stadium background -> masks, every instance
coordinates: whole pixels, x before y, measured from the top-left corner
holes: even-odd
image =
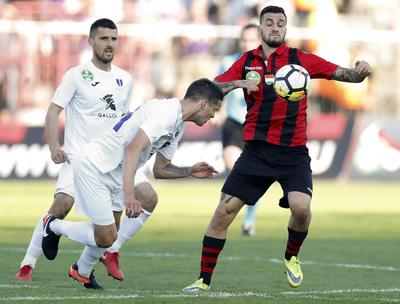
[[[218,298],[228,297],[230,304],[254,297],[264,303],[284,303],[289,297],[301,303],[361,302],[370,303],[397,302],[400,297],[398,274],[400,270],[397,254],[399,246],[400,132],[400,7],[399,0],[296,0],[274,1],[240,0],[115,0],[111,1],[49,0],[45,1],[0,1],[0,290],[0,302],[50,301],[49,295],[72,297],[76,295],[75,285],[63,279],[66,265],[76,256],[80,247],[65,240],[64,260],[51,264],[42,261],[31,285],[20,285],[26,289],[21,292],[13,277],[37,219],[49,205],[58,168],[50,159],[43,128],[45,114],[53,93],[66,69],[92,56],[87,41],[88,28],[96,18],[107,17],[113,19],[119,26],[119,47],[114,63],[129,71],[134,78],[131,108],[153,97],[182,96],[188,83],[199,77],[215,77],[221,57],[237,51],[236,41],[241,26],[255,19],[260,8],[271,2],[284,6],[289,18],[287,40],[290,44],[316,53],[343,66],[353,66],[355,61],[361,58],[370,62],[374,69],[374,76],[361,84],[349,84],[312,80],[309,104],[309,146],[315,179],[314,218],[311,234],[304,251],[307,278],[302,293],[293,294],[279,286],[274,278],[281,276],[280,270],[269,276],[267,271],[259,272],[260,264],[279,269],[274,260],[282,255],[287,217],[275,204],[280,195],[278,186],[272,189],[258,215],[257,237],[249,241],[239,237],[239,220],[232,228],[230,244],[216,272],[215,291],[228,291],[228,295],[213,294]],[[154,294],[160,298],[180,298],[178,288],[190,282],[197,271],[200,240],[217,201],[225,170],[222,159],[219,127],[209,124],[205,128],[189,127],[174,160],[178,164],[186,165],[201,159],[210,162],[222,173],[217,180],[210,182],[154,182],[160,194],[160,203],[152,219],[138,237],[127,246],[122,258],[125,267],[139,268],[140,275],[131,274],[124,286],[111,282],[101,273],[99,279],[112,289],[111,301],[127,301],[132,297],[130,279],[134,282],[140,299]],[[242,273],[249,272],[250,288],[234,278],[236,269]],[[332,282],[320,278],[326,270],[326,264],[333,277],[341,278]],[[166,284],[171,267],[175,272],[177,286]],[[43,287],[49,272],[57,278],[49,286]],[[90,299],[86,294],[80,293],[73,303]],[[197,303],[212,303],[213,299],[200,298]],[[162,280],[157,289],[151,283]],[[160,273],[151,272],[155,264]],[[329,254],[319,256],[320,249]],[[241,261],[240,266],[233,264],[235,260]],[[257,253],[255,257],[244,248]]]
[[[44,118],[51,97],[66,70],[91,56],[90,48],[87,43],[87,31],[94,19],[106,16],[118,22],[120,39],[115,63],[130,72],[134,76],[132,108],[151,98],[173,96],[182,97],[187,86],[193,79],[216,76],[221,57],[237,51],[236,41],[242,25],[256,21],[258,12],[268,1],[179,0],[165,1],[88,1],[67,0],[63,1],[0,1],[0,35],[2,43],[0,55],[0,178],[22,178],[55,177],[58,169],[51,164],[43,133]],[[314,175],[324,177],[398,179],[400,175],[400,87],[397,83],[400,78],[400,42],[398,14],[400,13],[399,2],[394,0],[379,2],[367,0],[294,0],[290,1],[275,1],[285,7],[289,18],[287,40],[291,44],[316,53],[343,66],[351,66],[362,57],[374,67],[374,75],[359,85],[319,80],[312,80],[309,107],[310,128],[309,133]],[[187,164],[200,157],[212,162],[220,171],[224,171],[218,129],[210,125],[206,129],[190,128],[177,158],[178,164]]]

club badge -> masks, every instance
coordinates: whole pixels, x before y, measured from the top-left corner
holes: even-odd
[[[91,71],[90,71],[86,69],[84,70],[82,70],[81,73],[82,78],[86,81],[91,81],[95,78],[94,77]]]
[[[259,73],[255,71],[249,71],[246,75],[246,80],[250,80],[255,81],[257,85],[260,83],[261,77]]]

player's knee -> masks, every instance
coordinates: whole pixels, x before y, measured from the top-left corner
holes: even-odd
[[[117,238],[117,233],[112,232],[110,233],[104,234],[95,238],[96,242],[96,245],[101,248],[106,248],[111,247]]]
[[[135,190],[135,195],[138,200],[142,203],[142,208],[148,212],[152,212],[155,208],[158,202],[158,195],[149,183],[143,183],[139,185],[138,185]]]
[[[310,205],[308,204],[297,204],[291,209],[294,217],[301,220],[308,220],[311,215]]]
[[[151,191],[147,193],[144,200],[143,201],[143,208],[147,211],[152,212],[155,208],[158,202],[158,196],[156,192],[155,191]]]
[[[69,195],[63,193],[59,193],[55,195],[53,203],[49,210],[49,213],[54,214],[57,218],[62,219],[66,217],[66,216],[70,211],[74,203],[74,199]]]

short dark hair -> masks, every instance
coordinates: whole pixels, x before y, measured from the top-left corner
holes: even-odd
[[[185,94],[184,99],[190,99],[196,101],[203,99],[207,99],[211,103],[217,104],[219,101],[223,100],[224,95],[221,89],[217,84],[210,80],[206,78],[202,78],[195,81],[190,84]]]
[[[263,15],[267,13],[273,13],[277,14],[280,13],[284,15],[286,20],[287,20],[287,17],[283,8],[282,7],[274,6],[266,6],[261,10],[259,19],[261,25],[261,20]]]
[[[116,25],[112,20],[106,18],[102,18],[97,20],[91,25],[90,30],[90,34],[89,32],[90,37],[93,37],[95,34],[96,30],[100,27],[108,28],[110,29],[117,30],[117,26]]]

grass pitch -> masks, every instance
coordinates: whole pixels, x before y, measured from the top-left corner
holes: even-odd
[[[214,274],[210,293],[190,294],[181,292],[181,288],[193,282],[198,276],[202,236],[218,201],[222,181],[157,182],[153,183],[159,194],[159,205],[140,233],[121,250],[121,262],[126,278],[123,282],[114,281],[107,276],[101,264],[96,265],[96,277],[106,290],[99,292],[86,290],[67,276],[67,269],[79,256],[82,246],[63,238],[57,259],[50,262],[41,256],[34,271],[32,282],[24,283],[15,281],[15,274],[23,257],[34,226],[39,218],[49,208],[55,182],[16,182],[2,180],[0,186],[0,302],[13,303],[204,303],[400,303],[400,263],[398,257],[400,246],[400,212],[399,195],[400,183],[348,183],[316,181],[313,202],[313,218],[308,237],[301,251],[304,277],[303,287],[293,290],[287,284],[281,261],[286,243],[288,211],[279,208],[277,204],[280,194],[279,186],[274,186],[265,196],[257,214],[257,235],[252,238],[240,237],[241,214],[231,226],[227,242]],[[72,212],[68,217],[72,220],[85,220]]]

